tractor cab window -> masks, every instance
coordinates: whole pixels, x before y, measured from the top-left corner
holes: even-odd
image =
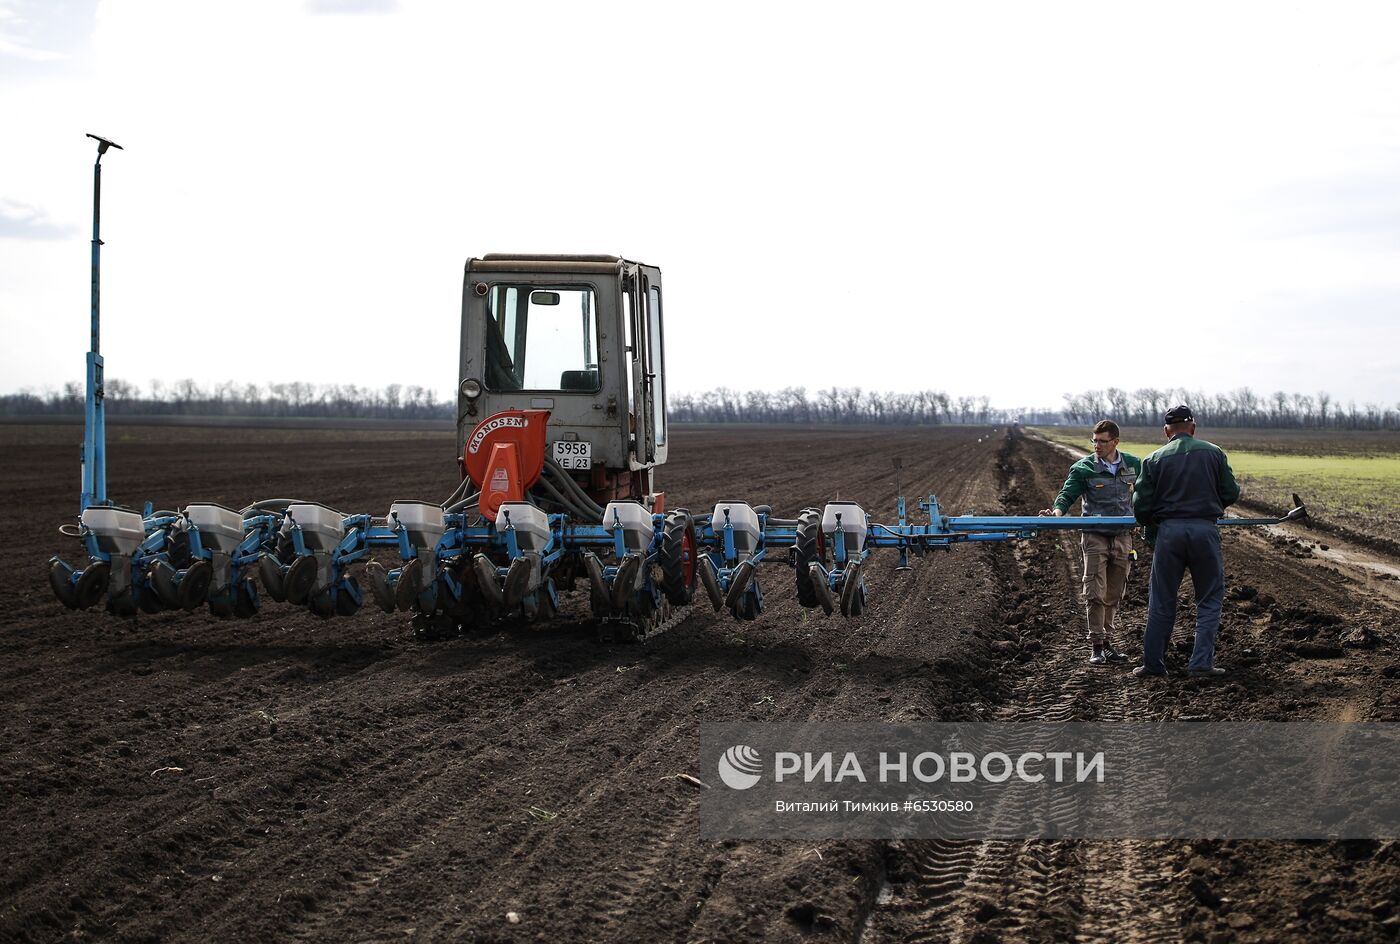
[[[497,391],[532,390],[566,392],[595,392],[599,389],[597,316],[594,293],[591,287],[568,286],[562,287],[500,283],[493,285],[488,297],[486,356],[486,379],[488,388]]]

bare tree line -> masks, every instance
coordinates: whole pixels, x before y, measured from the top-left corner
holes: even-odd
[[[452,419],[455,414],[455,403],[439,399],[433,390],[417,385],[390,384],[380,388],[347,385],[294,382],[262,385],[225,382],[206,387],[189,378],[168,383],[153,379],[147,388],[118,378],[105,381],[105,401],[107,412],[120,415],[153,415]],[[67,382],[61,390],[23,390],[18,393],[0,396],[0,415],[67,414],[84,410],[84,387],[78,382]]]
[[[881,392],[855,387],[832,387],[809,394],[806,387],[795,386],[776,391],[740,391],[723,387],[697,394],[683,394],[673,397],[669,405],[669,417],[676,422],[827,423],[861,423],[895,425],[934,425],[956,423],[996,424],[1015,421],[1051,423],[1059,421],[1055,410],[993,409],[987,396],[953,396],[943,391]]]
[[[1114,387],[1063,395],[1064,408],[992,408],[988,396],[951,396],[941,391],[898,393],[834,387],[809,395],[805,387],[788,387],[776,392],[735,390],[722,387],[704,393],[680,395],[670,403],[670,417],[677,422],[852,423],[927,425],[957,423],[1000,424],[1007,423],[1088,425],[1108,417],[1123,425],[1159,426],[1166,410],[1179,403],[1190,404],[1201,423],[1222,427],[1375,429],[1400,429],[1400,402],[1391,407],[1377,403],[1337,402],[1326,390],[1311,394],[1277,391],[1263,397],[1245,386],[1221,395],[1176,388],[1143,388],[1130,391]]]
[[[1191,406],[1198,420],[1208,425],[1222,427],[1362,429],[1400,429],[1400,404],[1338,402],[1325,390],[1313,394],[1276,391],[1262,396],[1246,386],[1224,393],[1210,393],[1179,388],[1143,388],[1130,391],[1114,387],[1064,395],[1063,421],[1074,424],[1091,423],[1106,416],[1124,425],[1159,425],[1166,409],[1180,402]]]
[[[1124,425],[1158,425],[1165,410],[1177,403],[1189,403],[1204,424],[1223,427],[1366,429],[1400,429],[1400,404],[1337,402],[1326,390],[1311,394],[1278,391],[1261,396],[1248,387],[1215,394],[1178,388],[1103,389],[1063,394],[1063,408],[993,408],[987,396],[951,395],[943,391],[883,392],[854,387],[832,387],[809,393],[806,387],[794,386],[775,391],[741,391],[726,387],[672,397],[668,410],[672,422],[730,422],[814,424],[855,423],[896,425],[985,424],[1089,424],[1108,417]],[[423,386],[391,384],[378,388],[348,384],[273,383],[264,385],[226,382],[205,386],[189,378],[170,382],[153,380],[145,387],[118,378],[106,381],[106,408],[114,414],[153,415],[453,419],[456,403]],[[72,414],[82,412],[84,397],[82,384],[69,381],[61,389],[27,390],[0,396],[0,415]]]

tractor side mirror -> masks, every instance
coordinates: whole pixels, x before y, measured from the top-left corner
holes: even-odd
[[[560,296],[558,292],[537,291],[531,292],[530,301],[530,305],[547,306],[556,306],[560,304]]]

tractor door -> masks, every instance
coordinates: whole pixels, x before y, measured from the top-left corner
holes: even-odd
[[[643,376],[645,383],[645,411],[647,418],[647,461],[653,463],[664,463],[666,458],[665,371],[663,339],[661,276],[660,270],[650,266],[640,266],[643,303]]]
[[[666,434],[664,396],[664,365],[662,339],[660,270],[649,266],[633,265],[628,267],[626,291],[628,301],[627,338],[631,385],[631,412],[638,464],[646,466],[665,461]]]

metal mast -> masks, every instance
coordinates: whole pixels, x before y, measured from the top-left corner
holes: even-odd
[[[93,222],[91,248],[91,339],[86,361],[85,435],[82,459],[82,490],[80,500],[80,512],[93,504],[106,504],[106,491],[104,382],[103,361],[100,351],[100,224],[101,157],[110,148],[123,149],[112,141],[89,133],[87,137],[98,141],[97,157],[94,166],[93,193]]]

